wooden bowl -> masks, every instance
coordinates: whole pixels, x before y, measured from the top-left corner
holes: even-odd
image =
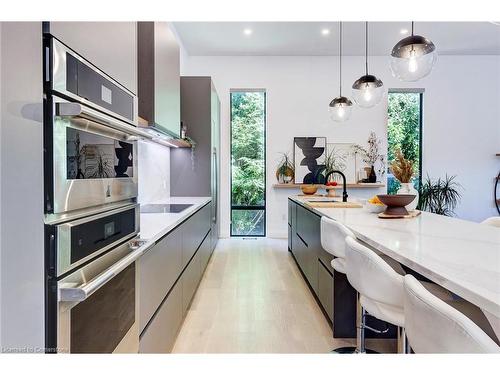
[[[384,212],[385,214],[398,216],[405,215],[409,214],[405,207],[415,199],[416,195],[410,194],[401,194],[391,195],[386,194],[382,195],[377,195],[381,202],[385,204],[387,207]]]
[[[316,193],[318,189],[319,188],[315,185],[309,184],[305,185],[303,185],[302,184],[301,189],[303,193],[303,194],[308,195],[312,195]]]

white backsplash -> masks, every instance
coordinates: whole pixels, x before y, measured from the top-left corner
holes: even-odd
[[[168,198],[170,195],[170,148],[157,144],[143,141],[139,141],[138,144],[139,194],[138,199],[139,203],[147,203]]]

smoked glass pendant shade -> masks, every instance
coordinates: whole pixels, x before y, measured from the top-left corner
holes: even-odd
[[[364,75],[354,82],[352,89],[353,97],[356,103],[361,107],[366,108],[370,108],[378,104],[382,99],[384,92],[383,84],[381,80],[376,77],[372,75]]]
[[[335,98],[330,102],[329,106],[329,110],[330,116],[333,121],[339,122],[343,122],[348,120],[351,115],[353,104],[351,100],[346,97],[340,96]]]
[[[383,82],[375,76],[368,73],[368,22],[365,22],[365,74],[353,83],[352,90],[353,97],[357,105],[363,108],[371,108],[378,104],[382,99],[384,93]]]
[[[422,36],[416,35],[411,35],[399,41],[393,48],[391,54],[391,69],[394,76],[403,81],[417,81],[429,75],[437,59],[437,55],[436,48],[432,41]]]

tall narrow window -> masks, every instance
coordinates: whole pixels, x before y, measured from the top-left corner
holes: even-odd
[[[413,182],[416,189],[419,189],[422,178],[422,130],[423,90],[414,89],[406,90],[391,89],[388,95],[388,167],[394,161],[396,149],[401,150],[406,159],[413,161],[415,169],[415,175]],[[395,193],[399,189],[400,184],[391,173],[389,167],[387,181],[389,194]]]
[[[266,225],[265,216],[266,199],[265,192],[266,188],[265,171],[265,144],[266,110],[266,93],[262,90],[232,90],[230,94],[231,112],[231,236],[265,236],[265,229]]]

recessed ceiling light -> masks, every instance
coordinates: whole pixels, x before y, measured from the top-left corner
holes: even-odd
[[[408,29],[401,29],[400,31],[400,35],[401,34],[403,35],[408,34]]]
[[[244,34],[248,36],[252,34],[253,30],[252,32],[252,29],[248,28],[245,28],[243,31]]]
[[[321,34],[325,36],[330,34],[330,30],[325,28],[321,30]]]

